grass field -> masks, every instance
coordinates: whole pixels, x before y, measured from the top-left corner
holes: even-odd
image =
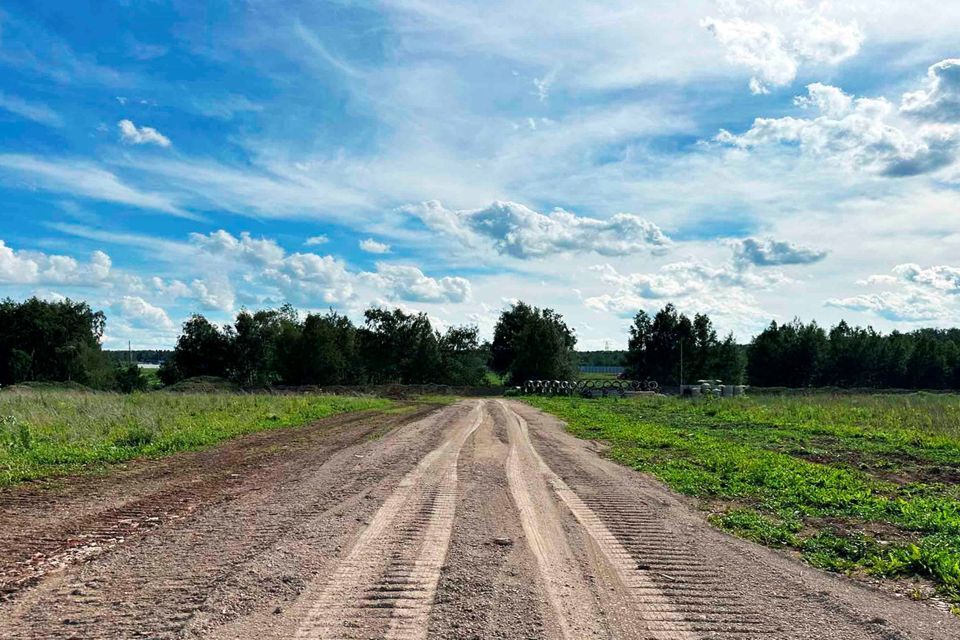
[[[393,404],[385,399],[298,395],[178,394],[158,392],[132,395],[52,390],[36,390],[24,392],[7,391],[0,394],[0,487],[27,480],[91,470],[140,456],[156,456],[205,447],[236,436],[262,430],[299,425],[338,413],[368,409],[389,409]]]
[[[734,398],[693,401],[674,398],[644,398],[600,401],[563,398],[532,398],[527,401],[564,419],[579,437],[609,441],[613,459],[655,475],[681,493],[701,498],[715,526],[766,545],[797,549],[810,564],[830,570],[890,577],[921,577],[929,579],[941,594],[960,604],[960,396],[915,394],[892,396],[830,396]],[[921,589],[913,597],[926,597]]]

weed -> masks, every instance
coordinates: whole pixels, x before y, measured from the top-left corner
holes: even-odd
[[[921,576],[933,579],[941,593],[960,603],[960,400],[957,396],[919,394],[903,396],[824,396],[705,399],[699,402],[670,398],[640,398],[623,401],[604,401],[569,398],[531,398],[529,402],[566,420],[572,433],[584,438],[605,440],[611,445],[607,454],[620,462],[655,475],[680,492],[706,499],[712,508],[728,504],[728,511],[709,517],[712,523],[737,535],[766,545],[796,548],[811,565],[840,572],[860,571],[882,576]]]
[[[394,404],[389,400],[327,396],[212,393],[200,394],[149,393],[128,395],[43,389],[20,392],[0,392],[0,486],[38,478],[81,472],[140,456],[161,456],[179,451],[203,448],[236,436],[262,430],[301,425],[333,414],[364,409],[388,409]]]

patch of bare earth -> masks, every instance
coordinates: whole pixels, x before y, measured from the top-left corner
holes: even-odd
[[[818,639],[955,639],[960,637],[960,620],[933,608],[810,568],[781,553],[728,536],[710,527],[698,512],[654,480],[599,457],[593,444],[570,437],[557,420],[518,402],[473,400],[403,416],[370,413],[341,417],[317,425],[251,436],[207,452],[134,465],[116,475],[67,481],[62,487],[5,492],[0,525],[0,584],[6,585],[6,599],[0,602],[0,638],[9,638],[374,639],[622,639],[665,640],[725,638]]]

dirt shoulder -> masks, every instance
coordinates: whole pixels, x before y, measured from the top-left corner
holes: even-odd
[[[276,479],[278,470],[291,471],[310,461],[322,460],[331,453],[435,412],[439,406],[426,405],[393,414],[369,411],[336,415],[299,427],[261,432],[241,437],[202,451],[177,454],[159,459],[141,459],[117,466],[101,476],[80,476],[25,483],[0,490],[0,599],[11,599],[23,588],[71,563],[91,557],[216,504],[226,501]]]
[[[879,591],[846,578],[816,570],[783,554],[720,532],[709,525],[699,512],[658,481],[596,455],[589,441],[580,440],[567,433],[559,420],[520,402],[511,402],[510,407],[527,420],[534,442],[544,459],[604,522],[636,562],[638,568],[667,596],[668,606],[689,611],[687,616],[676,616],[686,621],[694,634],[731,633],[738,628],[742,637],[814,638],[960,638],[960,620],[936,608]],[[735,622],[736,614],[759,622],[753,630]]]
[[[0,543],[29,561],[6,565],[7,595],[0,603],[0,638],[237,638],[321,640],[325,638],[476,639],[584,639],[703,640],[715,638],[878,640],[904,639],[943,640],[960,637],[960,621],[946,613],[810,568],[786,556],[717,531],[698,512],[654,480],[598,456],[592,444],[567,434],[558,420],[519,402],[472,399],[440,408],[425,408],[413,413],[344,416],[298,429],[258,434],[215,450],[149,463],[114,478],[79,479],[100,492],[87,498],[77,487],[47,488],[41,495],[27,491],[0,524]],[[30,549],[45,549],[52,539],[62,555],[31,556]],[[28,535],[15,529],[26,524],[34,527]]]

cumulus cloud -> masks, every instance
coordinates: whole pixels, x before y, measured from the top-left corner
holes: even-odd
[[[705,262],[685,261],[666,265],[652,273],[621,273],[609,265],[596,266],[592,268],[609,288],[610,292],[586,298],[583,304],[596,311],[629,316],[641,309],[649,311],[661,307],[667,302],[673,302],[680,310],[692,313],[704,312],[716,317],[729,326],[756,328],[769,320],[770,315],[760,308],[751,290],[767,289],[786,280],[779,274],[760,275],[728,265],[717,267]]]
[[[632,214],[621,213],[604,220],[581,216],[558,208],[545,215],[518,203],[497,201],[485,208],[472,210],[450,210],[435,200],[407,208],[403,210],[418,217],[430,228],[453,237],[470,246],[491,242],[494,249],[500,254],[522,259],[536,258],[561,253],[585,253],[592,252],[608,256],[619,256],[644,251],[660,252],[670,245],[670,240],[656,224]]]
[[[171,146],[171,140],[154,128],[145,126],[137,127],[131,120],[123,119],[118,122],[118,127],[120,131],[121,140],[126,143],[139,145],[146,144],[153,144],[162,147],[167,147]]]
[[[150,280],[155,290],[159,294],[169,298],[186,298],[192,296],[192,291],[188,285],[181,281],[174,279],[168,282],[158,277],[154,277]]]
[[[721,18],[707,17],[700,24],[711,33],[724,50],[728,62],[749,68],[753,74],[749,84],[751,91],[756,94],[769,92],[769,86],[785,86],[795,79],[800,65],[807,62],[835,65],[857,54],[865,37],[856,23],[842,23],[825,16],[819,7],[809,7],[802,2],[766,2],[764,8],[757,3],[729,3]]]
[[[866,286],[883,286],[885,290],[841,298],[833,298],[826,301],[826,305],[861,312],[867,312],[892,321],[929,321],[934,320],[955,321],[960,315],[960,267],[937,265],[925,268],[912,262],[895,266],[889,274],[874,275],[859,283]]]
[[[734,243],[735,260],[737,263],[762,267],[775,266],[809,264],[820,261],[827,255],[826,251],[819,250],[785,241],[779,241],[769,238],[765,239],[748,238]]]
[[[934,123],[913,127],[894,121],[895,106],[884,98],[853,98],[836,87],[815,83],[807,86],[808,94],[797,98],[797,105],[819,111],[819,115],[811,118],[784,117],[778,118],[757,118],[749,130],[739,136],[723,130],[715,138],[719,143],[746,149],[779,144],[798,146],[801,152],[817,157],[832,158],[852,168],[868,170],[882,175],[898,177],[930,173],[954,164],[960,147],[960,126]]]
[[[124,296],[115,304],[115,308],[123,319],[131,325],[149,329],[173,330],[174,325],[165,310],[148,302],[141,297],[131,296]]]
[[[207,234],[191,233],[190,238],[191,242],[208,253],[235,258],[254,264],[265,265],[280,261],[284,256],[286,251],[274,241],[262,238],[258,239],[254,238],[247,232],[242,232],[238,238],[223,229]]]
[[[197,300],[207,309],[228,312],[234,311],[236,296],[232,286],[228,279],[221,277],[212,280],[194,279],[191,284],[191,290]]]
[[[223,229],[209,234],[190,234],[190,244],[204,255],[213,256],[224,261],[221,267],[225,276],[240,276],[247,286],[273,288],[273,294],[307,304],[340,305],[354,302],[360,297],[369,300],[380,298],[421,302],[460,302],[470,298],[470,282],[462,277],[448,276],[437,278],[428,276],[415,266],[379,263],[373,272],[351,270],[346,262],[332,256],[306,252],[288,253],[271,238],[255,238],[245,232],[236,237]],[[195,281],[189,288],[177,281],[165,282],[158,278],[154,283],[156,290],[186,296],[187,290],[207,307],[228,310],[235,304],[235,296],[231,288],[225,286],[213,287],[204,282]],[[389,247],[370,239],[372,243],[386,248],[378,253],[389,251]]]
[[[341,304],[354,298],[356,276],[349,271],[345,263],[331,256],[321,256],[310,253],[296,253],[273,265],[262,273],[263,278],[277,286],[288,295],[293,295],[301,299],[318,299],[325,304]]]
[[[955,58],[943,60],[929,67],[927,75],[927,87],[913,92],[903,94],[900,112],[913,117],[938,122],[955,122],[960,120],[960,59]]]
[[[364,252],[376,254],[382,254],[389,253],[391,249],[390,245],[385,243],[379,242],[371,238],[368,238],[359,242],[359,248]]]
[[[913,322],[934,320],[944,317],[946,311],[944,301],[941,297],[922,290],[909,290],[907,291],[888,291],[827,300],[826,305],[851,311],[871,313],[885,319],[897,322]]]
[[[756,75],[749,81],[752,93],[766,93],[768,84],[779,86],[790,83],[796,76],[798,61],[787,48],[786,40],[780,31],[776,26],[747,21],[740,18],[725,20],[706,18],[700,24],[710,31],[725,50],[727,60],[732,63],[749,67]]]
[[[376,273],[364,274],[364,278],[386,293],[390,297],[409,301],[424,302],[446,302],[457,303],[469,300],[471,293],[471,286],[467,279],[460,277],[450,277],[434,278],[427,276],[417,267],[382,263],[377,265]]]
[[[304,243],[305,246],[317,246],[325,244],[329,242],[329,238],[325,235],[320,235],[307,238]]]
[[[100,250],[92,253],[88,262],[81,262],[69,256],[48,254],[30,251],[17,251],[7,245],[0,239],[0,282],[15,284],[30,284],[37,283],[90,285],[103,282],[110,274],[112,262],[109,256]]]

